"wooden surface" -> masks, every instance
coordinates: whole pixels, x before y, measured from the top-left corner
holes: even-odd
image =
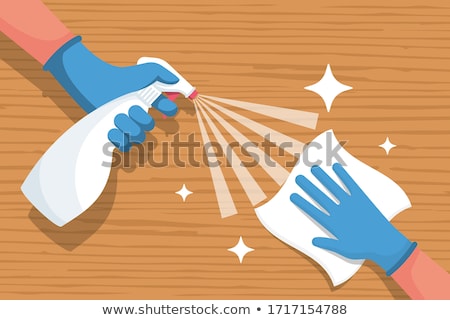
[[[131,65],[142,55],[160,57],[167,60],[205,94],[294,108],[320,113],[317,130],[308,130],[253,114],[254,119],[305,142],[332,127],[340,140],[348,140],[347,149],[358,158],[392,178],[406,191],[414,206],[394,219],[394,224],[446,270],[450,270],[450,107],[450,3],[446,1],[307,1],[180,1],[113,1],[94,0],[68,1],[45,1],[54,13],[76,34],[82,35],[84,43],[102,59],[117,65]],[[0,298],[11,299],[408,299],[404,292],[374,264],[367,262],[351,280],[337,288],[332,288],[326,274],[312,261],[273,237],[263,228],[229,168],[224,169],[240,214],[226,219],[220,218],[209,170],[206,166],[179,168],[172,163],[164,169],[137,165],[137,152],[131,152],[129,168],[115,168],[105,194],[93,207],[76,221],[61,229],[52,225],[35,210],[20,191],[21,184],[35,163],[50,145],[84,113],[42,67],[2,34],[0,46]],[[147,138],[158,143],[155,158],[161,155],[161,142],[171,141],[178,131],[183,141],[193,131],[200,140],[197,121],[192,105],[187,101],[179,100],[180,112],[174,119],[163,120],[152,110],[158,125]],[[338,80],[355,88],[337,97],[329,114],[319,96],[302,88],[320,79],[329,62]],[[255,250],[246,256],[243,264],[227,249],[235,245],[240,235]],[[252,171],[270,198],[279,188],[255,167]],[[379,146],[387,136],[398,145],[388,157]],[[184,204],[176,193],[184,182],[194,192]],[[260,139],[245,131],[253,139]]]

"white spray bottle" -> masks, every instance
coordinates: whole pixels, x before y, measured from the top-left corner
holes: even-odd
[[[137,64],[150,63],[155,63],[159,64],[177,76],[179,80],[176,84],[170,85],[157,82],[141,90],[124,95],[105,104],[84,117],[76,123],[59,138],[51,146],[35,165],[22,185],[21,190],[30,202],[45,216],[56,225],[61,227],[74,219],[86,210],[99,198],[107,183],[111,170],[112,152],[105,152],[104,148],[109,141],[107,136],[110,129],[114,128],[114,119],[117,114],[123,113],[127,114],[130,107],[134,105],[139,105],[146,111],[162,92],[166,93],[170,100],[174,100],[179,94],[183,94],[186,98],[194,99],[198,94],[195,88],[189,83],[171,66],[166,61],[156,58],[143,57],[138,60]]]

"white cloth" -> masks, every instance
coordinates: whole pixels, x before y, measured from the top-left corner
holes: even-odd
[[[317,136],[300,156],[299,160],[279,192],[267,203],[255,209],[257,215],[262,224],[276,237],[315,260],[327,273],[331,279],[334,286],[339,285],[351,278],[361,266],[364,260],[350,260],[326,250],[315,247],[312,243],[312,239],[316,237],[326,237],[330,236],[324,229],[290,201],[290,195],[297,192],[307,200],[312,200],[295,182],[295,177],[301,174],[305,176],[320,189],[331,197],[331,195],[311,173],[311,162],[322,161],[321,168],[342,187],[343,185],[331,167],[338,160],[329,158],[327,164],[327,153],[339,144],[331,129]],[[388,220],[392,219],[395,215],[412,206],[406,194],[394,181],[355,158],[342,147],[337,153],[344,161],[346,170]]]

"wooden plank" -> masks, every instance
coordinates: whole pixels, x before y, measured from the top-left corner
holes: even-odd
[[[394,224],[444,268],[450,271],[449,161],[450,121],[450,3],[434,0],[400,4],[390,1],[362,4],[351,1],[298,2],[293,0],[275,1],[154,1],[134,0],[126,1],[82,0],[69,2],[54,0],[45,2],[74,33],[82,35],[86,45],[104,60],[121,66],[133,64],[142,55],[156,56],[167,60],[204,94],[299,109],[320,114],[317,130],[303,129],[253,114],[253,119],[301,141],[307,141],[331,127],[339,139],[348,140],[347,147],[351,153],[398,182],[410,196],[413,207],[394,219]],[[184,142],[192,132],[201,141],[193,105],[179,99],[180,111],[176,118],[164,120],[152,109],[158,124],[146,140],[159,142],[154,151],[146,144],[144,163],[135,149],[126,160],[127,168],[115,168],[105,194],[91,209],[67,227],[60,229],[52,225],[30,205],[20,191],[20,185],[34,164],[56,138],[84,114],[50,75],[5,36],[0,35],[0,299],[398,299],[407,299],[405,293],[374,264],[367,262],[351,281],[334,290],[323,271],[311,260],[272,237],[261,225],[232,171],[224,169],[240,214],[221,220],[208,168],[203,161],[200,147],[194,153],[201,166],[180,168],[174,164],[173,150],[163,151],[161,143],[172,141],[177,133]],[[355,89],[338,96],[328,114],[319,96],[302,88],[319,80],[329,62],[337,79]],[[249,246],[255,248],[239,265],[237,257],[225,249],[233,246],[241,235]],[[251,168],[269,198],[277,192],[278,186],[261,170]],[[153,168],[147,160],[149,153],[157,160],[168,154],[170,161],[166,168]],[[184,182],[194,192],[184,204],[175,193]],[[387,156],[378,146],[387,136],[398,146]],[[260,138],[231,122],[253,141],[262,142]],[[180,158],[187,160],[186,150],[180,152]]]

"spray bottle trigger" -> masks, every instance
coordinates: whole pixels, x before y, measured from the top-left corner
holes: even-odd
[[[177,92],[167,92],[165,93],[168,99],[172,101],[176,100],[176,98],[181,94]]]
[[[180,94],[177,92],[167,92],[165,93],[167,97],[170,101],[175,101],[176,99]],[[167,117],[167,116],[163,114],[162,117],[164,119],[168,118]]]

